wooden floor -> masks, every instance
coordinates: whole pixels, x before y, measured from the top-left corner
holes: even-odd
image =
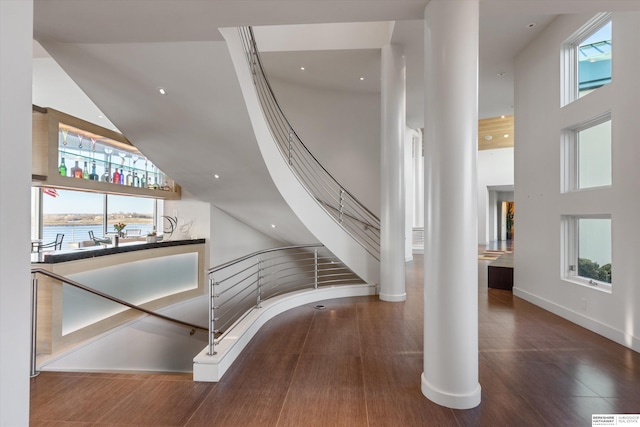
[[[31,383],[31,426],[40,426],[440,426],[590,426],[593,413],[640,413],[640,355],[512,296],[510,291],[486,289],[486,261],[479,261],[479,361],[482,404],[473,410],[453,410],[435,405],[422,396],[420,389],[422,366],[422,257],[417,255],[407,267],[407,303],[383,303],[374,296],[325,301],[326,310],[315,310],[312,305],[300,307],[274,318],[261,330],[220,383],[193,383],[190,375],[42,373]]]

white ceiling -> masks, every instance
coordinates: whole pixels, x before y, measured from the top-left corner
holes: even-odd
[[[333,28],[334,37],[296,37],[297,48],[290,52],[273,52],[276,48],[265,43],[264,60],[269,73],[276,77],[310,85],[333,87],[345,91],[379,91],[379,45],[387,40],[404,45],[407,59],[407,122],[413,128],[421,127],[423,122],[422,19],[427,0],[298,0],[294,2],[283,0],[164,0],[109,1],[99,0],[34,0],[34,36],[56,60],[56,64],[42,52],[34,52],[34,104],[55,108],[107,127],[115,126],[167,173],[198,199],[211,202],[259,230],[287,242],[307,242],[313,239],[290,211],[273,185],[260,157],[234,73],[218,28],[243,25],[274,26],[297,24],[293,29],[314,34],[304,24],[359,22],[359,27],[342,26]],[[640,10],[640,0],[480,0],[480,36],[479,109],[481,118],[513,113],[513,61],[518,52],[559,13]],[[349,46],[335,44],[346,39],[340,31],[354,31],[361,36],[352,38]],[[162,98],[157,91],[158,86],[167,87],[168,95]],[[223,179],[212,181],[212,173],[219,173]],[[273,230],[271,223],[288,225]],[[273,34],[271,39],[277,47],[278,39]],[[107,118],[97,118],[102,111]]]

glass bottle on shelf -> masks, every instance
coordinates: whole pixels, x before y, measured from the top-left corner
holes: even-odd
[[[142,175],[141,179],[140,180],[140,187],[142,188],[146,188],[146,179],[145,175]]]
[[[126,181],[125,181],[127,186],[132,186],[133,184],[133,177],[131,173],[131,170],[129,170],[126,176]]]
[[[120,185],[124,185],[125,183],[125,176],[123,172],[123,171],[122,167],[120,170],[119,179],[119,183]]]
[[[91,170],[91,174],[89,174],[89,179],[94,181],[98,181],[98,176],[96,172],[96,166],[95,159],[92,163]]]
[[[89,175],[88,168],[86,160],[84,163],[83,172],[82,178],[87,180],[89,179]]]
[[[134,172],[133,181],[133,186],[136,187],[140,187],[140,180],[137,172]]]
[[[71,176],[75,178],[80,178],[81,180],[83,175],[82,168],[79,167],[79,160],[75,160],[75,165],[71,170]]]
[[[118,172],[118,168],[115,168],[115,172],[113,174],[113,178],[112,182],[116,184],[119,184],[120,182],[120,173]]]
[[[62,157],[61,160],[58,170],[59,174],[62,176],[67,176],[67,169],[65,163],[64,157]]]

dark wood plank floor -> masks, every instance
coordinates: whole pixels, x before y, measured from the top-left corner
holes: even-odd
[[[590,426],[592,413],[640,413],[640,355],[517,298],[508,291],[486,289],[486,261],[479,261],[479,355],[482,404],[473,410],[452,410],[435,405],[422,396],[420,389],[422,366],[422,258],[416,255],[414,262],[407,265],[407,301],[403,303],[384,303],[373,296],[325,301],[326,310],[315,310],[312,305],[296,308],[273,319],[262,329],[219,383],[193,383],[189,374],[127,374],[43,373],[31,382],[31,426],[409,426]]]

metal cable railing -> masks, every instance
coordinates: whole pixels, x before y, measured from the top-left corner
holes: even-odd
[[[373,256],[378,260],[380,259],[380,219],[363,205],[330,174],[304,144],[292,126],[279,105],[265,73],[256,44],[253,32],[251,27],[240,27],[239,31],[245,53],[253,78],[256,90],[266,122],[283,158],[299,181],[326,212],[348,233]]]
[[[212,268],[208,270],[210,287],[209,314],[209,355],[215,354],[215,346],[242,319],[254,310],[261,308],[261,302],[279,295],[299,290],[349,284],[359,284],[364,282],[322,245],[300,245],[263,250],[247,255]]]
[[[208,331],[209,330],[205,327],[186,322],[154,312],[107,294],[55,273],[39,268],[35,268],[31,270],[32,276],[32,284],[31,299],[32,303],[31,334],[31,376],[36,376],[36,352],[37,330],[37,320],[38,306],[37,302],[38,294],[38,274],[44,275],[63,283],[116,303],[141,312],[153,317],[177,324],[186,327],[190,329],[190,335],[194,334],[196,330]]]

